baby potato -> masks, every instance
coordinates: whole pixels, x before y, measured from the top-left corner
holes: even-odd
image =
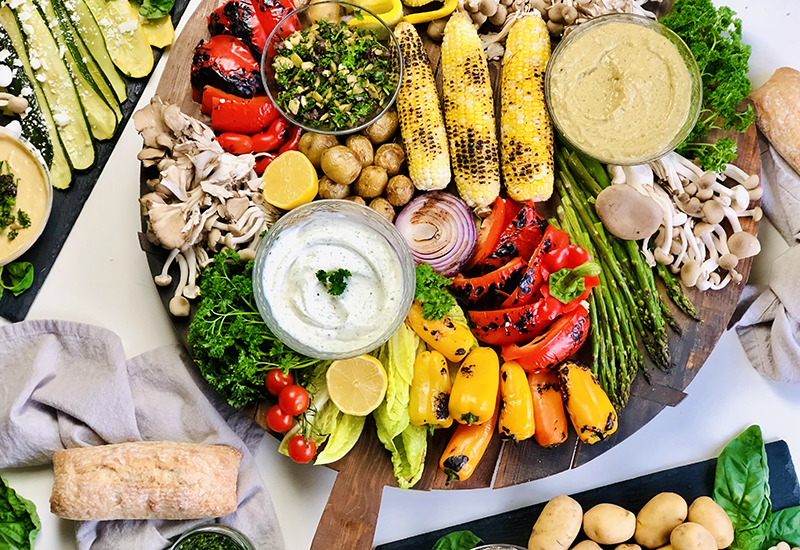
[[[332,147],[339,145],[339,143],[335,136],[310,132],[306,132],[301,137],[298,146],[298,150],[306,156],[316,168],[320,168],[320,163],[321,157],[324,151]]]
[[[589,539],[582,541],[573,547],[572,550],[602,550],[601,546],[595,542]]]
[[[318,194],[321,199],[344,199],[350,195],[350,186],[336,183],[326,176],[322,176],[319,180],[318,186],[319,186]]]
[[[369,207],[376,211],[384,217],[391,223],[393,222],[395,217],[395,213],[394,209],[391,205],[384,197],[378,197],[370,202]]]
[[[330,23],[338,23],[340,20],[340,9],[338,5],[330,3],[324,3],[321,5],[308,7],[306,14],[310,23],[317,23],[323,19]],[[316,4],[323,1],[321,0],[312,0],[310,4]]]
[[[362,168],[373,164],[374,156],[374,150],[371,141],[365,136],[359,134],[355,134],[348,137],[346,141],[346,146],[352,150],[360,160],[362,165]]]
[[[634,539],[640,545],[647,548],[658,548],[668,543],[672,530],[686,520],[687,514],[687,504],[681,496],[671,492],[663,492],[653,497],[640,511],[637,517]]]
[[[345,146],[337,145],[324,151],[321,157],[320,164],[323,171],[331,180],[339,184],[348,185],[357,179],[361,171],[361,165],[360,161],[353,151]]]
[[[387,187],[388,177],[386,170],[379,166],[368,166],[362,169],[360,174],[354,185],[354,193],[366,199],[372,199],[380,196]]]
[[[699,524],[691,522],[686,522],[676,527],[672,532],[670,536],[670,543],[674,550],[717,550],[717,544],[712,534],[705,528]]]
[[[362,197],[356,196],[348,196],[350,197],[345,197],[345,200],[351,201],[366,207],[366,202]]]
[[[674,550],[674,548],[671,544],[667,544],[667,545],[660,547],[656,550]]]
[[[585,513],[583,519],[583,529],[588,537],[599,544],[610,545],[619,544],[628,540],[633,537],[636,527],[636,518],[634,514],[619,506],[608,503],[603,503],[595,506]]]
[[[734,532],[731,520],[722,507],[711,498],[707,496],[701,496],[694,501],[688,509],[688,521],[699,524],[707,529],[715,539],[717,548],[720,549],[727,548],[734,541]]]
[[[580,531],[583,513],[580,504],[569,496],[559,495],[550,500],[545,506],[535,523],[528,544],[528,550],[568,550]]]
[[[615,550],[642,550],[641,548],[638,544],[630,543],[624,543],[626,544],[621,544],[616,547]]]
[[[401,146],[394,143],[388,143],[380,146],[375,154],[374,160],[374,164],[380,166],[385,169],[390,178],[397,175],[401,170],[405,161],[405,154]]]
[[[415,189],[412,181],[409,177],[399,174],[389,179],[386,189],[387,198],[391,205],[397,207],[403,206],[409,202],[413,196]]]
[[[398,126],[398,115],[394,109],[390,109],[364,130],[364,133],[375,146],[386,142],[393,137],[397,130]]]

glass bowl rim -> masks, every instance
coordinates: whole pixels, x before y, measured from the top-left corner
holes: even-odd
[[[227,537],[238,545],[243,550],[255,550],[255,546],[249,538],[239,530],[224,524],[216,523],[208,523],[196,526],[183,533],[169,548],[169,550],[181,550],[181,545],[193,536],[202,533],[210,533],[221,534]]]
[[[401,87],[405,68],[402,52],[398,40],[385,21],[372,11],[351,2],[340,0],[323,0],[318,2],[310,3],[293,10],[286,15],[277,23],[268,36],[261,58],[259,66],[259,73],[266,93],[272,103],[284,118],[307,132],[336,136],[356,133],[366,128],[383,116],[395,103]],[[371,118],[360,125],[339,130],[331,130],[312,127],[300,121],[293,115],[284,109],[270,91],[265,70],[268,54],[269,46],[272,42],[278,29],[291,17],[300,15],[313,6],[318,6],[324,4],[333,4],[351,7],[355,10],[365,12],[379,22],[389,36],[397,62],[397,83],[391,95],[387,98],[385,106],[381,109]]]
[[[671,152],[686,139],[696,125],[703,106],[703,95],[702,76],[694,56],[689,47],[677,33],[657,20],[642,15],[630,13],[611,13],[598,16],[579,26],[562,39],[554,49],[546,68],[544,85],[547,111],[556,132],[574,148],[584,154],[604,164],[617,165],[639,165],[658,160]],[[574,142],[563,130],[554,113],[550,100],[552,68],[555,60],[564,52],[569,44],[592,29],[612,22],[619,22],[638,25],[652,30],[668,39],[676,48],[687,69],[692,86],[689,110],[686,120],[677,133],[666,145],[653,154],[635,159],[623,161],[605,158],[599,158]]]

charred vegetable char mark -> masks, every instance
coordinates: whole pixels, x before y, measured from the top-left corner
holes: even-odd
[[[240,39],[226,35],[218,35],[213,37],[207,42],[201,41],[195,49],[191,72],[191,84],[194,90],[201,92],[207,85],[240,97],[249,98],[264,92],[258,66],[246,45]]]
[[[247,46],[255,59],[260,59],[267,40],[268,34],[262,26],[256,16],[254,8],[250,0],[230,0],[213,12],[209,17],[208,29],[212,36],[224,34],[238,38]]]

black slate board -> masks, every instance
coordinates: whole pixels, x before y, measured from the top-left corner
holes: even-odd
[[[35,244],[22,256],[16,261],[30,262],[34,267],[35,273],[33,286],[17,298],[9,292],[5,292],[0,300],[0,316],[14,322],[23,320],[27,315],[32,304],[51,269],[80,213],[102,172],[148,83],[150,76],[139,79],[127,79],[127,92],[128,98],[121,106],[123,118],[113,138],[109,140],[96,142],[96,161],[94,166],[87,171],[74,173],[71,187],[65,190],[54,189],[54,197],[52,211],[44,231]],[[175,27],[189,4],[189,0],[176,0],[171,15]],[[160,59],[163,51],[154,48],[154,68]]]
[[[677,492],[689,502],[700,496],[712,494],[717,459],[705,461],[655,473],[584,492],[573,496],[586,510],[602,502],[614,503],[637,513],[650,498],[663,491]],[[534,523],[546,503],[542,503],[378,546],[374,550],[430,550],[439,538],[454,531],[470,530],[487,543],[506,543],[526,547]],[[773,510],[777,511],[786,508],[800,505],[800,488],[787,443],[781,440],[766,445],[770,475],[769,480]]]

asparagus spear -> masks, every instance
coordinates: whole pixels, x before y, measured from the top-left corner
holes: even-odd
[[[657,264],[656,271],[659,276],[664,283],[666,288],[667,294],[682,311],[695,320],[700,320],[694,305],[688,297],[684,293],[680,284],[666,266],[662,264]]]

